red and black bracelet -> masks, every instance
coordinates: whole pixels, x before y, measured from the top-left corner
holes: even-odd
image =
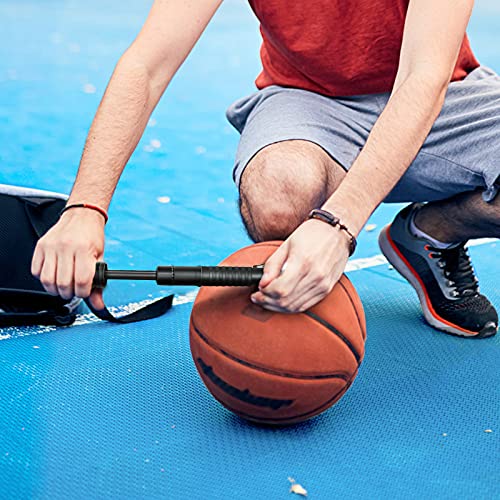
[[[341,223],[340,219],[331,213],[325,210],[321,209],[314,209],[308,214],[308,219],[317,219],[327,223],[334,227],[338,226],[340,230],[344,231],[348,234],[350,238],[349,251],[349,255],[352,256],[355,251],[357,245],[357,241],[355,237],[344,224]]]
[[[105,220],[105,224],[107,223],[108,219],[108,215],[106,211],[100,207],[97,206],[92,204],[84,203],[79,203],[75,204],[68,205],[60,212],[60,216],[65,212],[71,209],[76,208],[85,208],[90,209],[96,211],[102,215],[103,216]]]

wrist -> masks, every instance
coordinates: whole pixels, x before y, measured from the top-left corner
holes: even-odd
[[[73,204],[66,204],[65,208],[62,210],[60,215],[70,210],[80,209],[84,209],[88,210],[93,211],[99,214],[103,217],[105,224],[106,224],[108,220],[108,216],[107,211],[100,207],[100,206],[88,203],[77,203]]]
[[[86,222],[97,223],[101,226],[104,227],[107,221],[107,220],[100,212],[95,210],[89,209],[83,206],[73,206],[71,209],[62,211],[59,217],[59,220],[66,220],[73,221],[78,220],[79,223],[84,221]],[[71,204],[68,204],[67,207],[71,207]]]
[[[308,214],[308,219],[315,219],[321,222],[329,225],[334,228],[338,229],[345,239],[347,245],[349,256],[352,256],[355,251],[357,245],[357,241],[355,236],[337,215],[326,210],[322,209],[314,209]]]
[[[348,195],[344,196],[340,192],[338,197],[335,192],[331,198],[324,203],[321,208],[336,215],[349,229],[352,234],[357,237],[373,212],[376,207],[368,200]]]

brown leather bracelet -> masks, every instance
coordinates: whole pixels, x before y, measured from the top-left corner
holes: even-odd
[[[334,227],[338,227],[339,229],[344,231],[348,234],[350,238],[349,251],[349,255],[352,256],[355,251],[357,245],[357,241],[355,237],[344,224],[341,223],[340,219],[331,213],[325,210],[321,209],[314,209],[308,214],[308,219],[317,219],[327,223]]]

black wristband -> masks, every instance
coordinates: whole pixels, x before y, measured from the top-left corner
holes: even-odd
[[[331,213],[325,210],[321,209],[314,209],[308,214],[308,219],[317,219],[327,223],[334,227],[339,227],[339,229],[345,231],[348,235],[350,239],[349,250],[349,256],[352,256],[355,251],[357,245],[357,241],[355,237],[344,224],[341,223],[340,219]]]

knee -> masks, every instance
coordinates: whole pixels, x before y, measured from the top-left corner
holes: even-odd
[[[255,242],[275,240],[284,240],[299,226],[302,221],[297,215],[297,212],[284,203],[272,201],[262,205],[250,203],[242,196],[240,199],[240,212],[247,232],[251,239]]]
[[[247,166],[243,174],[240,185],[240,211],[247,232],[253,241],[285,240],[305,219],[310,210],[321,205],[326,199],[328,183],[326,168],[321,159],[307,151],[308,146],[277,143],[267,147],[260,151]]]

